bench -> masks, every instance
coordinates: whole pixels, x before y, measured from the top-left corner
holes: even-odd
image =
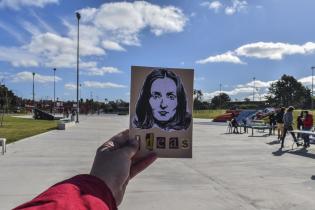
[[[58,130],[66,130],[66,129],[75,125],[75,122],[70,120],[71,119],[65,118],[61,119],[58,121]]]
[[[0,143],[2,147],[2,154],[3,156],[6,151],[6,138],[0,138]]]

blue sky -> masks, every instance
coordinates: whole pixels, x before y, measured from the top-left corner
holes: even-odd
[[[255,76],[255,100],[263,99],[269,85],[284,74],[292,75],[308,87],[311,83],[311,68],[315,63],[315,1],[311,0],[298,1],[294,0],[281,1],[277,0],[235,0],[199,1],[195,0],[155,1],[135,1],[63,0],[0,0],[0,80],[14,90],[16,94],[25,98],[32,98],[32,72],[36,72],[35,81],[36,99],[51,99],[53,95],[53,68],[57,68],[56,75],[56,97],[62,100],[75,99],[76,69],[76,23],[75,12],[79,11],[82,16],[80,23],[80,52],[80,69],[81,97],[102,101],[106,98],[110,100],[121,99],[129,101],[130,81],[130,69],[132,65],[187,68],[195,68],[195,88],[204,91],[204,99],[209,99],[219,93],[220,82],[223,90],[234,99],[243,100],[246,96],[252,99],[254,78]]]

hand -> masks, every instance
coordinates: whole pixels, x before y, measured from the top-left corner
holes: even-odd
[[[133,139],[129,139],[129,130],[126,130],[113,137],[108,141],[98,148],[94,161],[90,174],[95,176],[99,178],[104,181],[111,190],[114,197],[116,201],[117,206],[121,203],[123,198],[128,181],[147,167],[154,162],[157,158],[156,154],[152,153],[142,158],[134,158],[138,150],[139,146],[139,142]]]

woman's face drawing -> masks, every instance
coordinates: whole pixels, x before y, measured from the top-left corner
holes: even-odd
[[[159,121],[164,122],[170,120],[175,114],[176,113],[177,101],[176,84],[173,80],[166,77],[162,79],[157,79],[152,83],[151,90],[151,96],[149,100],[150,105],[152,109],[153,115],[154,118]]]

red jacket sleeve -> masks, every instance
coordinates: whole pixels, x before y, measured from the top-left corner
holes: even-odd
[[[110,190],[103,181],[98,178],[94,176],[88,175],[79,175],[59,183],[51,187],[32,200],[20,206],[15,208],[14,210],[48,210],[52,209],[57,210],[61,209],[64,210],[87,210],[85,209],[94,210],[117,210],[116,204],[113,196]]]

